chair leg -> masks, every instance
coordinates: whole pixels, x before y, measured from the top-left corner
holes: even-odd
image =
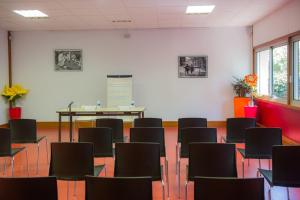
[[[168,161],[166,156],[165,159],[165,170],[167,185],[167,196],[169,199],[169,176],[168,165]]]
[[[259,168],[261,168],[261,160],[259,159],[258,158],[259,162]]]
[[[106,159],[104,157],[104,168],[105,178],[107,175],[106,163]]]
[[[178,162],[178,195],[180,199],[180,159]]]
[[[49,139],[45,138],[46,148],[46,154],[47,158],[46,156],[47,160],[47,164],[49,164],[49,160],[48,151],[48,140]]]
[[[25,151],[26,155],[27,169],[27,174],[29,177],[29,167],[28,156],[28,152],[26,148]]]
[[[163,181],[164,180],[161,181],[162,187],[162,199],[165,200],[165,185]]]
[[[6,158],[4,158],[4,175],[6,176],[7,175],[6,172]]]
[[[38,174],[39,168],[39,151],[40,147],[39,149],[39,143],[37,143],[37,162],[36,166],[37,164],[36,169],[36,174]]]
[[[248,168],[250,165],[250,159],[246,159],[248,160]]]
[[[268,163],[268,167],[270,171],[271,168],[271,160],[269,158]]]
[[[287,199],[290,200],[289,189],[287,186],[286,190],[287,188]]]
[[[12,176],[14,176],[14,155],[11,160],[12,170]]]
[[[69,181],[67,181],[67,200],[69,200]]]
[[[244,158],[242,158],[242,176],[244,179]],[[249,160],[249,159],[248,158],[248,160]]]
[[[188,186],[188,181],[186,181],[185,184],[185,200],[187,200]]]
[[[178,142],[176,145],[176,171],[175,169],[176,172],[176,176],[178,173]]]
[[[73,196],[76,196],[76,181],[74,181],[74,187]]]

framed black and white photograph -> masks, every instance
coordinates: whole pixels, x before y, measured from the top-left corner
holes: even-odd
[[[78,49],[56,49],[55,52],[55,70],[58,71],[82,71],[82,50]]]
[[[178,74],[179,78],[204,78],[208,77],[208,56],[179,56],[178,59]]]

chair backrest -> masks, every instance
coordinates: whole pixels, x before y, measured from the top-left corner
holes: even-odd
[[[250,128],[245,130],[245,157],[247,158],[264,159],[271,159],[272,157],[272,146],[275,145],[282,145],[282,130],[279,128]]]
[[[273,185],[277,186],[292,187],[300,187],[300,170],[299,172],[300,166],[300,145],[296,145],[292,146],[273,146],[272,151],[272,166],[273,170],[272,171]]]
[[[87,176],[86,179],[86,200],[97,200],[101,199],[114,200],[118,200],[122,199],[129,200],[152,200],[152,182],[151,177],[116,177],[112,178],[102,177],[91,177]]]
[[[13,177],[11,178],[0,178],[0,186],[1,190],[0,195],[0,199],[5,200],[5,199],[14,200],[32,200],[36,199],[51,200],[57,200],[58,198],[57,187],[57,182],[55,177],[16,177],[18,178]]]
[[[94,175],[94,171],[93,144],[91,143],[51,143],[51,156],[49,172],[49,176],[55,176],[59,179],[64,180],[83,180],[86,175]]]
[[[195,176],[211,177],[237,177],[236,158],[235,144],[213,143],[190,143],[189,150],[189,154],[188,179],[192,181]]]
[[[226,130],[227,128],[226,135],[227,133],[226,138],[227,142],[232,143],[244,143],[245,139],[245,132],[247,128],[253,128],[256,126],[256,122],[255,118],[228,118],[227,121]]]
[[[217,129],[215,128],[185,128],[181,129],[182,136],[181,134],[181,138],[182,137],[180,152],[180,157],[185,158],[187,158],[189,155],[189,145],[190,143],[207,142],[216,143],[217,141]]]
[[[113,142],[122,142],[124,141],[123,134],[123,121],[122,119],[110,118],[99,118],[101,119],[96,119],[96,127],[104,127],[111,128],[112,130],[112,134]]]
[[[159,143],[116,143],[115,156],[115,160],[114,177],[141,177],[150,176],[154,180],[161,180],[160,152],[160,147]]]
[[[178,121],[178,140],[176,141],[181,142],[182,138],[181,137],[181,129],[191,127],[202,127],[206,128],[207,126],[207,119],[205,118],[179,118]]]
[[[4,128],[0,128],[0,157],[10,156],[11,154],[11,136],[10,129]]]
[[[202,177],[196,177],[194,181],[195,181],[194,192],[195,200],[210,200],[214,199],[231,200],[264,200],[264,178],[247,178],[243,179],[233,178],[224,178]]]
[[[36,120],[32,119],[12,119],[14,120],[9,120],[9,127],[11,130],[11,135],[12,143],[29,143],[36,142],[37,140],[37,135]]]
[[[162,120],[161,118],[135,118],[134,121],[134,127],[163,127]]]
[[[159,143],[160,145],[160,156],[164,157],[166,156],[165,145],[164,128],[152,128],[141,127],[137,128],[130,128],[130,142],[142,142]]]
[[[78,141],[81,142],[89,142],[94,144],[94,157],[113,157],[113,150],[112,133],[112,129],[110,128],[103,128],[93,127],[91,128],[79,128],[78,132],[79,136]]]

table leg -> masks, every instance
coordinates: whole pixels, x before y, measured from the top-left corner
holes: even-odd
[[[141,115],[142,118],[144,118],[144,112],[142,112]]]
[[[73,128],[72,115],[71,113],[70,116],[69,120],[70,118],[69,127],[70,137],[69,135],[70,139],[70,142],[74,141],[73,140],[73,132],[72,134]]]
[[[58,142],[61,142],[61,115],[59,112],[59,120],[58,133]]]

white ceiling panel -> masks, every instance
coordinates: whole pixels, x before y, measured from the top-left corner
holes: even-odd
[[[0,0],[0,27],[7,30],[66,30],[109,29],[158,28],[213,27],[226,26],[248,26],[279,8],[291,0]],[[212,4],[216,6],[213,12],[207,15],[185,15],[186,6],[191,5],[210,5]],[[47,19],[26,19],[14,13],[14,9],[36,9],[45,13],[50,17]],[[131,20],[131,23],[113,23],[112,20]]]

